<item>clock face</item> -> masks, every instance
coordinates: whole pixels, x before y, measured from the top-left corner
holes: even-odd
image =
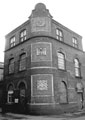
[[[40,27],[45,26],[45,20],[43,19],[38,19],[36,22],[36,26],[42,26]]]
[[[51,30],[51,26],[50,23],[51,25],[49,18],[45,17],[35,17],[37,18],[32,18],[31,21],[31,31],[33,32],[37,32],[42,31],[49,32]]]

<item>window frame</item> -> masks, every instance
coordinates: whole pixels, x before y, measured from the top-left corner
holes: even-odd
[[[63,36],[63,31],[58,28],[56,28],[56,36],[57,40],[62,41],[60,42],[64,41]]]
[[[27,33],[26,29],[23,29],[20,33],[20,42],[22,42],[26,40],[27,38]],[[25,33],[24,34],[24,32],[25,32]]]
[[[80,63],[78,58],[75,58],[74,61],[74,65],[75,73],[75,77],[81,77],[81,72]],[[75,60],[76,60],[76,61],[75,62]]]
[[[26,53],[22,53],[19,58],[19,71],[23,71],[26,70]],[[25,64],[24,62],[24,68],[22,68],[23,64],[22,66],[24,60]],[[23,59],[22,56],[25,55],[25,57]]]
[[[8,92],[7,99],[8,97],[7,101],[10,105],[11,104],[14,102],[13,99],[13,94],[14,94],[13,90],[9,90]]]
[[[74,48],[78,48],[78,41],[76,37],[72,37],[72,43]]]
[[[57,52],[57,59],[58,59],[58,68],[59,70],[66,70],[65,55],[64,53],[59,51],[59,52]],[[60,54],[60,56],[58,54]],[[61,55],[63,55],[61,56]],[[63,57],[62,56],[63,56]],[[61,58],[62,57],[62,58]]]
[[[16,40],[15,36],[12,36],[10,39],[10,46],[11,48],[15,46],[15,42]]]
[[[14,88],[13,84],[9,84],[8,88],[7,99],[7,103],[10,104],[14,103],[14,96],[13,98],[14,92]]]

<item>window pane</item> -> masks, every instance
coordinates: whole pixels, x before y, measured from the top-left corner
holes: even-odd
[[[77,68],[75,68],[75,75],[78,76],[79,76],[79,69]]]
[[[62,38],[62,32],[60,30],[60,35]]]
[[[57,36],[56,37],[59,41],[59,36]]]
[[[24,30],[24,37],[26,34],[26,30]]]
[[[26,41],[26,30],[23,30],[20,34],[20,40],[22,43],[25,39]]]
[[[58,58],[64,59],[64,55],[62,53],[58,53]]]
[[[78,43],[77,38],[72,38],[73,46],[73,47],[78,48]]]
[[[75,38],[75,44],[77,44],[77,40]]]
[[[21,70],[25,70],[26,68],[26,54],[24,54],[20,56],[20,61],[19,68],[20,72]]]
[[[72,40],[74,44],[75,42],[74,38],[73,37]]]
[[[15,37],[12,37],[10,40],[10,45],[11,47],[15,46]]]
[[[57,29],[56,30],[56,38],[61,41],[63,41],[63,34],[61,30]]]
[[[14,94],[13,89],[13,85],[12,84],[8,86],[8,103],[13,103],[13,92]]]
[[[8,91],[8,103],[13,103],[14,102],[13,95],[13,91]]]
[[[26,40],[26,36],[25,35],[24,40]]]
[[[60,37],[60,41],[63,41],[62,37]]]
[[[59,35],[59,31],[60,30],[56,29],[56,34]]]
[[[75,59],[75,67],[78,67],[79,69],[79,63],[77,59]]]
[[[20,70],[22,70],[26,69],[26,59],[24,59],[20,61]]]
[[[21,37],[23,37],[23,32],[21,32]]]
[[[75,76],[79,77],[80,75],[80,68],[78,59],[76,59],[74,60],[75,64]]]
[[[21,38],[21,42],[23,42],[23,38]]]
[[[65,64],[64,55],[62,53],[58,53],[58,68],[61,69],[65,69]]]

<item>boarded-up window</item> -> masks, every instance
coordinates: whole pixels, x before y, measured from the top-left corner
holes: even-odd
[[[66,84],[63,82],[61,82],[59,86],[60,99],[60,103],[67,103],[67,90],[66,92],[67,88],[66,90]]]
[[[19,68],[20,72],[21,71],[26,69],[26,54],[24,53],[25,54],[20,55]]]
[[[25,85],[22,81],[19,86],[20,96],[19,102],[22,104],[26,103],[25,102],[25,96],[26,90],[25,92],[26,88]]]
[[[9,60],[9,74],[14,73],[14,58],[13,58]]]

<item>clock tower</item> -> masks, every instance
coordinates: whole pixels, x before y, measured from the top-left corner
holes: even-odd
[[[51,34],[51,22],[52,16],[50,14],[48,9],[46,9],[46,6],[42,3],[38,3],[35,7],[35,8],[32,12],[31,17],[30,15],[31,27],[31,33],[36,33],[41,34],[39,33],[43,34],[41,33],[50,34]]]

